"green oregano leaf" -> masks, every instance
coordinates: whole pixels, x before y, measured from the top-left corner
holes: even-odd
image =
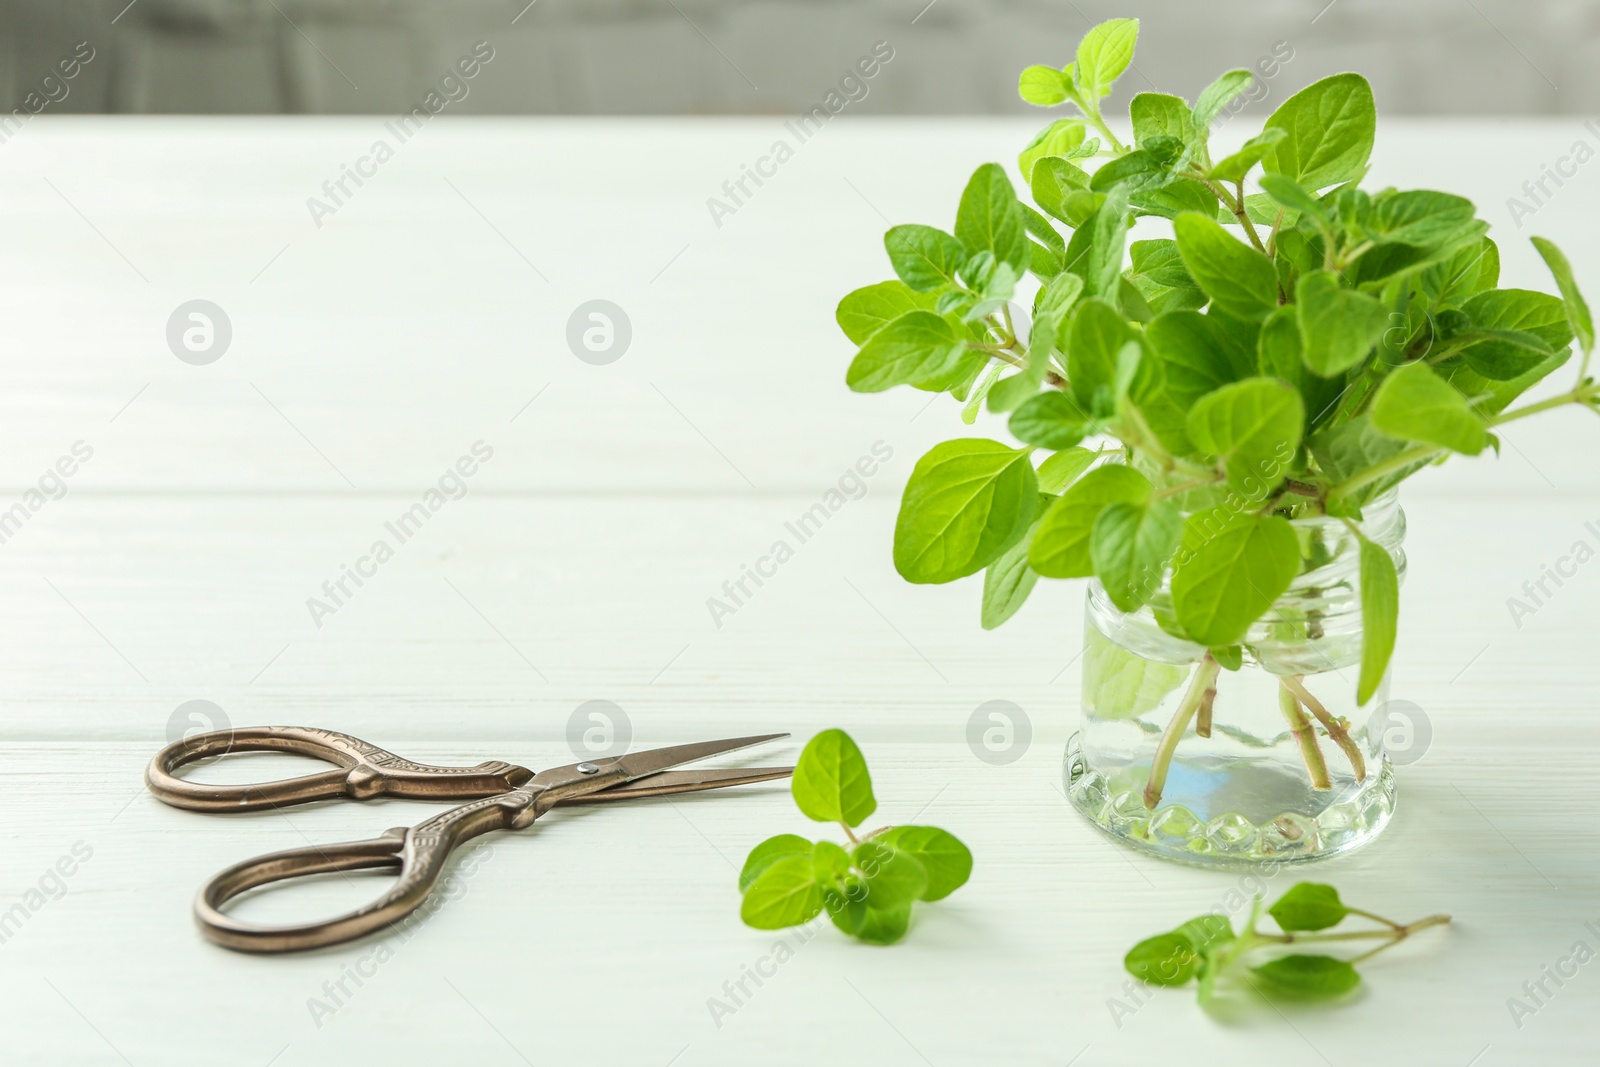
[[[1316,221],[1325,230],[1332,222],[1332,213],[1316,197],[1287,175],[1281,174],[1265,174],[1260,180],[1261,188],[1281,205],[1296,212],[1303,218]],[[1281,141],[1284,135],[1282,130],[1273,130]]]
[[[1191,310],[1172,310],[1158,315],[1146,327],[1146,340],[1163,367],[1165,390],[1180,407],[1187,409],[1203,398],[1226,385],[1252,375],[1255,368],[1240,365],[1234,347],[1217,318]]]
[[[1082,271],[1091,294],[1108,299],[1114,295],[1120,282],[1126,238],[1131,224],[1131,217],[1128,212],[1128,191],[1120,188],[1110,192],[1095,216],[1090,230],[1092,242]]]
[[[985,569],[981,608],[981,624],[986,631],[1000,626],[1019,610],[1035,586],[1039,576],[1028,564],[1028,552],[1032,531],[1008,548]]]
[[[1178,544],[1183,522],[1182,513],[1169,500],[1149,500],[1140,502],[1113,502],[1101,510],[1091,530],[1091,558],[1095,572],[1113,603],[1122,611],[1137,611],[1158,589],[1167,564]]]
[[[1035,315],[1054,313],[1060,315],[1064,323],[1084,290],[1084,281],[1079,275],[1063,272],[1042,286],[1037,295],[1034,307]]]
[[[1277,274],[1272,262],[1264,255],[1228,234],[1215,220],[1199,214],[1184,214],[1174,224],[1178,248],[1188,272],[1211,299],[1213,305],[1234,317],[1254,322],[1265,318],[1277,305]]]
[[[951,833],[935,827],[915,826],[899,826],[890,829],[876,839],[900,854],[916,860],[927,877],[918,898],[927,901],[941,900],[965,884],[971,874],[973,863],[971,851]]]
[[[957,271],[967,258],[967,253],[956,237],[932,227],[915,223],[892,227],[885,235],[884,243],[895,272],[906,285],[915,291],[930,291],[955,283]]]
[[[1356,178],[1364,172],[1375,141],[1376,111],[1371,86],[1360,74],[1348,73],[1325,78],[1291,96],[1268,119],[1265,126],[1284,130],[1286,136],[1265,159],[1266,172],[1286,175],[1312,191]]]
[[[768,839],[755,847],[749,855],[739,877],[740,892],[747,890],[760,874],[779,860],[790,856],[811,854],[814,846],[808,839],[791,834],[783,834]]]
[[[1141,941],[1130,950],[1124,960],[1125,969],[1136,978],[1151,985],[1166,986],[1182,986],[1197,976],[1202,958],[1186,936],[1175,933],[1167,933]]]
[[[1099,453],[1082,447],[1073,447],[1053,453],[1042,462],[1036,472],[1039,489],[1045,494],[1058,494],[1075,481],[1099,458]]]
[[[864,757],[852,739],[841,730],[827,730],[813,737],[802,752],[795,768],[791,788],[797,807],[810,819],[821,822],[837,822],[856,827],[876,810],[876,802]]]
[[[843,331],[851,341],[859,345],[864,343],[881,328],[912,310],[933,310],[936,301],[931,294],[913,290],[903,282],[897,280],[882,282],[855,290],[842,299],[836,311],[836,320]]]
[[[1569,322],[1583,352],[1587,354],[1593,351],[1596,342],[1594,325],[1589,308],[1578,288],[1570,265],[1561,250],[1552,242],[1544,238],[1535,236],[1531,240],[1552,273],[1562,294]]]
[[[1202,91],[1196,101],[1193,111],[1193,124],[1203,131],[1210,127],[1222,110],[1246,90],[1254,79],[1253,73],[1247,69],[1235,69],[1224,73]]]
[[[1139,19],[1119,18],[1100,23],[1087,33],[1078,46],[1074,68],[1074,77],[1077,85],[1085,97],[1092,101],[1109,94],[1112,85],[1131,63],[1139,30]]]
[[[1052,450],[1068,449],[1076,445],[1094,430],[1095,420],[1068,394],[1053,390],[1033,396],[1022,404],[1010,417],[1008,427],[1013,436],[1024,443]]]
[[[818,841],[811,847],[811,856],[814,872],[819,882],[826,889],[839,887],[850,870],[851,858],[848,852],[836,843],[829,841]]]
[[[1206,954],[1214,952],[1222,946],[1236,938],[1231,922],[1222,915],[1212,913],[1196,917],[1179,925],[1173,932],[1187,940],[1197,953]]]
[[[1277,379],[1256,377],[1223,386],[1203,396],[1189,412],[1187,429],[1190,439],[1201,449],[1221,459],[1227,472],[1228,484],[1248,500],[1261,500],[1282,482],[1300,444],[1304,425],[1304,412],[1301,397],[1291,386]]]
[[[1307,368],[1317,375],[1330,378],[1364,362],[1390,323],[1383,304],[1372,296],[1343,287],[1335,273],[1319,270],[1301,276],[1296,285],[1296,303],[1303,358]]]
[[[1190,141],[1195,135],[1195,123],[1189,105],[1180,97],[1169,94],[1153,92],[1140,92],[1130,102],[1130,114],[1136,142],[1144,144],[1154,137],[1165,136],[1177,139],[1180,143]]]
[[[1039,133],[1018,156],[1018,167],[1025,182],[1031,182],[1034,165],[1041,159],[1050,156],[1064,157],[1084,145],[1086,137],[1086,128],[1081,119],[1061,119],[1053,122]],[[1060,72],[1054,72],[1059,78]]]
[[[1011,449],[998,442],[981,439],[964,439],[938,444],[918,461],[904,491],[894,536],[894,560],[897,571],[909,581],[921,584],[946,582],[981,571],[1027,530],[1034,517],[1038,497],[1037,481],[1026,450]]]
[[[1243,648],[1239,645],[1229,645],[1211,648],[1209,651],[1212,657],[1225,669],[1231,671],[1239,671],[1243,665]]]
[[[1250,627],[1288,587],[1300,568],[1299,540],[1287,519],[1246,513],[1223,521],[1217,533],[1198,532],[1199,547],[1175,567],[1172,583],[1172,599],[1178,622],[1196,641],[1207,646],[1224,646],[1240,642]],[[1202,512],[1187,520],[1193,533],[1211,514]]]
[[[1360,984],[1360,977],[1352,965],[1346,961],[1323,955],[1288,955],[1251,969],[1257,983],[1268,995],[1296,999],[1333,999],[1347,994]]]
[[[1109,465],[1094,469],[1077,481],[1046,510],[1032,538],[1029,551],[1029,564],[1039,574],[1049,577],[1087,577],[1095,572],[1089,549],[1095,522],[1104,508],[1115,502],[1137,503],[1148,499],[1152,491],[1150,481],[1132,468],[1122,465]]]
[[[835,910],[830,908],[831,919],[837,928],[862,942],[883,945],[894,944],[904,937],[909,928],[912,906],[909,901],[888,908],[876,907],[866,897],[852,894],[864,893],[862,880],[855,878],[842,898],[843,904]]]
[[[966,341],[947,320],[931,311],[913,310],[900,315],[871,334],[853,360],[846,374],[846,385],[855,392],[879,392],[901,384],[932,392],[942,392],[962,380],[975,365],[981,365],[983,359],[967,349]]]
[[[746,924],[758,929],[770,930],[781,929],[805,923],[820,913],[823,907],[822,892],[809,855],[785,855],[766,867],[744,891],[741,917]]]
[[[1483,377],[1499,381],[1515,379],[1545,360],[1550,352],[1566,348],[1574,338],[1565,303],[1561,299],[1539,292],[1517,289],[1492,289],[1476,294],[1463,303],[1462,308],[1475,331],[1504,331],[1516,334],[1531,334],[1549,347],[1544,353],[1511,336],[1488,334],[1489,339],[1466,348],[1462,355],[1469,366]]]
[[[1082,169],[1061,157],[1047,156],[1035,160],[1030,173],[1030,189],[1035,202],[1042,211],[1059,220],[1075,227],[1092,214],[1094,207],[1094,195],[1088,192],[1091,179]],[[1086,210],[1080,210],[1079,194],[1087,198]]]
[[[1331,885],[1304,882],[1293,885],[1267,912],[1285,932],[1322,930],[1342,922],[1349,913],[1340,900],[1337,890]]]
[[[1426,364],[1418,362],[1406,365],[1388,376],[1379,388],[1372,403],[1371,418],[1375,428],[1395,438],[1434,445],[1469,455],[1478,455],[1487,444],[1487,431],[1484,421],[1470,409],[1465,398]]]
[[[1053,106],[1065,102],[1069,97],[1071,87],[1062,70],[1042,65],[1034,65],[1023,69],[1019,81],[1019,94],[1024,101],[1037,106]]]
[[[1089,627],[1086,633],[1082,687],[1084,706],[1100,719],[1130,720],[1152,711],[1183,682],[1187,674],[1185,667],[1152,660],[1130,653]]]
[[[1129,282],[1147,304],[1155,318],[1166,312],[1174,310],[1197,309],[1204,306],[1208,299],[1184,266],[1175,241],[1160,239],[1131,242],[1129,249],[1131,266],[1128,276]]]
[[[1455,236],[1474,226],[1476,213],[1474,204],[1465,198],[1430,190],[1388,191],[1374,198],[1363,228],[1368,239],[1384,244],[1400,244],[1422,249],[1432,249],[1450,244]]]
[[[1080,408],[1092,415],[1101,416],[1109,414],[1114,405],[1117,356],[1124,346],[1137,339],[1137,334],[1112,304],[1098,297],[1091,297],[1080,301],[1068,329],[1067,365],[1073,393]]]
[[[1357,692],[1357,705],[1364,705],[1373,697],[1386,674],[1397,636],[1399,604],[1399,582],[1394,561],[1388,550],[1363,537],[1360,542],[1360,581],[1363,629],[1361,663]]]
[[[999,164],[989,163],[978,168],[972,176],[962,196],[956,219],[955,236],[969,253],[990,252],[999,263],[1009,265],[1019,277],[1029,264],[1028,242],[1024,214],[1008,176]]]
[[[861,842],[851,850],[852,865],[863,874],[862,883],[866,893],[865,899],[869,906],[883,910],[892,910],[919,898],[926,889],[928,882],[927,871],[914,856],[896,849],[877,838]]]

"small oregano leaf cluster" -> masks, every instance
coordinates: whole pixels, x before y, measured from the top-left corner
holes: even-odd
[[[850,847],[787,833],[770,838],[753,848],[739,876],[742,921],[757,929],[782,929],[809,922],[825,910],[839,930],[868,943],[890,944],[902,939],[909,926],[913,901],[939,901],[966,883],[972,870],[972,854],[960,840],[940,828],[910,825],[882,828],[858,837],[855,831],[877,808],[866,761],[847,733],[836,729],[817,734],[805,747],[796,765],[790,788],[799,811],[814,821],[839,823]]]
[[[1399,590],[1394,559],[1359,528],[1363,507],[1429,464],[1498,447],[1498,426],[1568,404],[1599,412],[1600,388],[1587,372],[1596,338],[1591,313],[1559,248],[1534,238],[1561,295],[1498,286],[1501,256],[1471,201],[1442,191],[1361,188],[1374,144],[1377,116],[1369,82],[1354,72],[1327,77],[1288,98],[1238,150],[1216,159],[1209,143],[1212,123],[1252,82],[1249,70],[1226,72],[1191,102],[1174,95],[1141,91],[1129,103],[1133,143],[1125,145],[1105,122],[1101,103],[1132,60],[1138,21],[1118,18],[1091,29],[1066,67],[1029,66],[1018,86],[1026,102],[1075,110],[1044,128],[1016,160],[1029,205],[999,163],[980,165],[961,194],[952,233],[919,223],[892,227],[883,240],[897,278],[852,291],[838,306],[837,323],[858,349],[845,376],[850,389],[870,393],[898,386],[954,396],[968,425],[981,409],[1006,416],[1017,445],[979,437],[944,441],[918,460],[904,492],[892,543],[896,570],[912,583],[945,583],[983,572],[982,626],[996,628],[1020,608],[1040,578],[1095,577],[1122,612],[1149,607],[1163,630],[1210,650],[1205,665],[1238,668],[1252,628],[1300,575],[1328,563],[1298,538],[1290,520],[1326,516],[1344,520],[1358,549],[1365,637],[1356,695],[1364,705],[1382,682],[1395,642]],[[1569,360],[1574,338],[1583,352],[1574,386],[1550,398],[1511,409],[1514,400]],[[1169,219],[1172,236],[1127,241],[1137,218]]]
[[[1450,923],[1449,915],[1436,915],[1404,925],[1343,903],[1334,886],[1305,882],[1294,885],[1267,910],[1281,933],[1258,931],[1262,900],[1256,897],[1245,929],[1236,933],[1227,917],[1212,913],[1191,919],[1171,931],[1139,942],[1124,958],[1125,969],[1136,978],[1150,985],[1181,986],[1197,980],[1199,1002],[1205,1007],[1211,1003],[1219,982],[1233,982],[1275,999],[1332,1000],[1352,992],[1362,981],[1355,966],[1420,930]],[[1350,959],[1319,953],[1283,953],[1285,946],[1350,943],[1375,940],[1377,945]],[[1378,928],[1324,933],[1353,915],[1378,924]],[[1264,960],[1250,966],[1247,956]]]

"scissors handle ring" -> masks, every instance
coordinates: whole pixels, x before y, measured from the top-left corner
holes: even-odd
[[[206,938],[227,948],[253,953],[277,953],[312,949],[350,941],[401,921],[426,904],[454,849],[478,836],[500,829],[521,829],[532,823],[546,805],[540,803],[542,791],[517,789],[502,795],[476,800],[409,828],[393,828],[371,840],[292,849],[241,862],[217,874],[201,890],[193,906],[196,920]],[[223,914],[221,907],[234,897],[264,884],[317,874],[383,867],[398,868],[399,876],[391,888],[376,901],[345,914],[317,922],[278,926],[249,923]]]
[[[517,788],[533,777],[532,770],[500,761],[487,761],[471,767],[445,767],[416,763],[350,735],[317,728],[269,726],[219,730],[187,737],[166,746],[150,761],[145,780],[154,796],[171,806],[197,811],[249,811],[338,797],[364,800],[378,796],[457,800],[495,796]],[[252,751],[287,752],[334,763],[336,769],[278,781],[237,785],[221,785],[188,781],[174,774],[180,767],[205,759]]]

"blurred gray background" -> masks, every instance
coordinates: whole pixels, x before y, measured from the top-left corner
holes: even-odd
[[[495,52],[450,111],[486,114],[696,114],[799,113],[818,103],[877,41],[888,42],[894,56],[850,110],[878,114],[978,114],[1025,112],[1015,93],[1016,73],[1028,63],[1064,64],[1078,36],[1095,21],[1121,14],[1144,19],[1138,57],[1122,93],[1158,88],[1191,96],[1223,68],[1248,65],[1263,72],[1252,109],[1263,110],[1311,80],[1338,70],[1359,69],[1374,82],[1382,109],[1391,114],[1600,114],[1600,2],[1589,0],[1153,0],[1117,4],[1088,0],[690,0],[285,0],[0,0],[0,90],[8,107],[34,111],[399,113],[411,109],[481,39]],[[68,80],[59,73],[82,41],[93,53]]]

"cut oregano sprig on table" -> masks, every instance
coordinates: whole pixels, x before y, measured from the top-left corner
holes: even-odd
[[[940,828],[908,825],[881,828],[860,836],[855,831],[877,808],[866,761],[848,734],[837,729],[821,732],[807,744],[796,765],[790,788],[799,811],[814,821],[838,823],[849,847],[827,840],[814,842],[792,833],[766,839],[751,851],[739,876],[742,921],[757,929],[781,929],[807,923],[826,910],[835,926],[861,941],[890,945],[907,933],[914,901],[939,901],[967,882],[972,869],[972,854],[957,838]]]
[[[857,289],[839,303],[838,322],[858,349],[845,377],[851,389],[871,393],[899,386],[952,395],[969,425],[982,408],[1006,416],[1014,443],[970,437],[937,444],[915,464],[902,499],[892,544],[896,570],[912,583],[945,583],[983,572],[982,626],[999,627],[1023,605],[1040,578],[1095,577],[1121,612],[1150,608],[1163,630],[1205,648],[1197,683],[1174,715],[1164,759],[1192,720],[1209,735],[1215,674],[1253,658],[1252,629],[1297,578],[1329,562],[1296,534],[1292,519],[1343,518],[1359,554],[1364,633],[1356,703],[1365,705],[1383,683],[1396,638],[1399,600],[1395,558],[1362,533],[1363,508],[1413,474],[1448,457],[1498,450],[1501,426],[1571,405],[1600,414],[1600,385],[1588,374],[1596,330],[1565,255],[1548,239],[1533,239],[1561,295],[1499,286],[1500,252],[1470,200],[1435,190],[1363,189],[1378,123],[1371,85],[1354,72],[1324,78],[1290,97],[1235,151],[1213,153],[1211,124],[1252,82],[1248,70],[1227,71],[1195,98],[1140,91],[1128,105],[1133,139],[1125,144],[1106,122],[1102,102],[1131,63],[1139,22],[1117,18],[1091,29],[1065,67],[1029,66],[1018,83],[1024,101],[1073,110],[1048,124],[1017,158],[1027,204],[1000,163],[980,165],[961,194],[951,232],[918,223],[891,227],[883,241],[897,278]],[[1330,715],[1296,676],[1283,676],[1279,703],[1316,784],[1328,780],[1321,735],[1336,744],[1363,778],[1347,723]],[[1572,387],[1514,408],[1516,399],[1567,362],[1575,338],[1583,354]],[[1171,235],[1128,242],[1139,218],[1168,219]],[[1159,804],[1165,764],[1157,762],[1145,798]]]
[[[1219,983],[1237,982],[1275,999],[1330,1000],[1346,996],[1362,982],[1356,966],[1421,930],[1450,923],[1450,916],[1441,913],[1405,925],[1344,903],[1332,885],[1303,882],[1290,887],[1266,912],[1277,924],[1280,933],[1259,930],[1262,900],[1257,896],[1244,929],[1236,932],[1227,918],[1214,912],[1186,921],[1171,931],[1141,941],[1125,956],[1124,967],[1136,978],[1151,985],[1180,986],[1196,981],[1201,1006],[1209,1006]],[[1318,952],[1283,952],[1288,947],[1336,945],[1370,946],[1351,958]],[[1372,928],[1327,932],[1352,916],[1377,924]]]

